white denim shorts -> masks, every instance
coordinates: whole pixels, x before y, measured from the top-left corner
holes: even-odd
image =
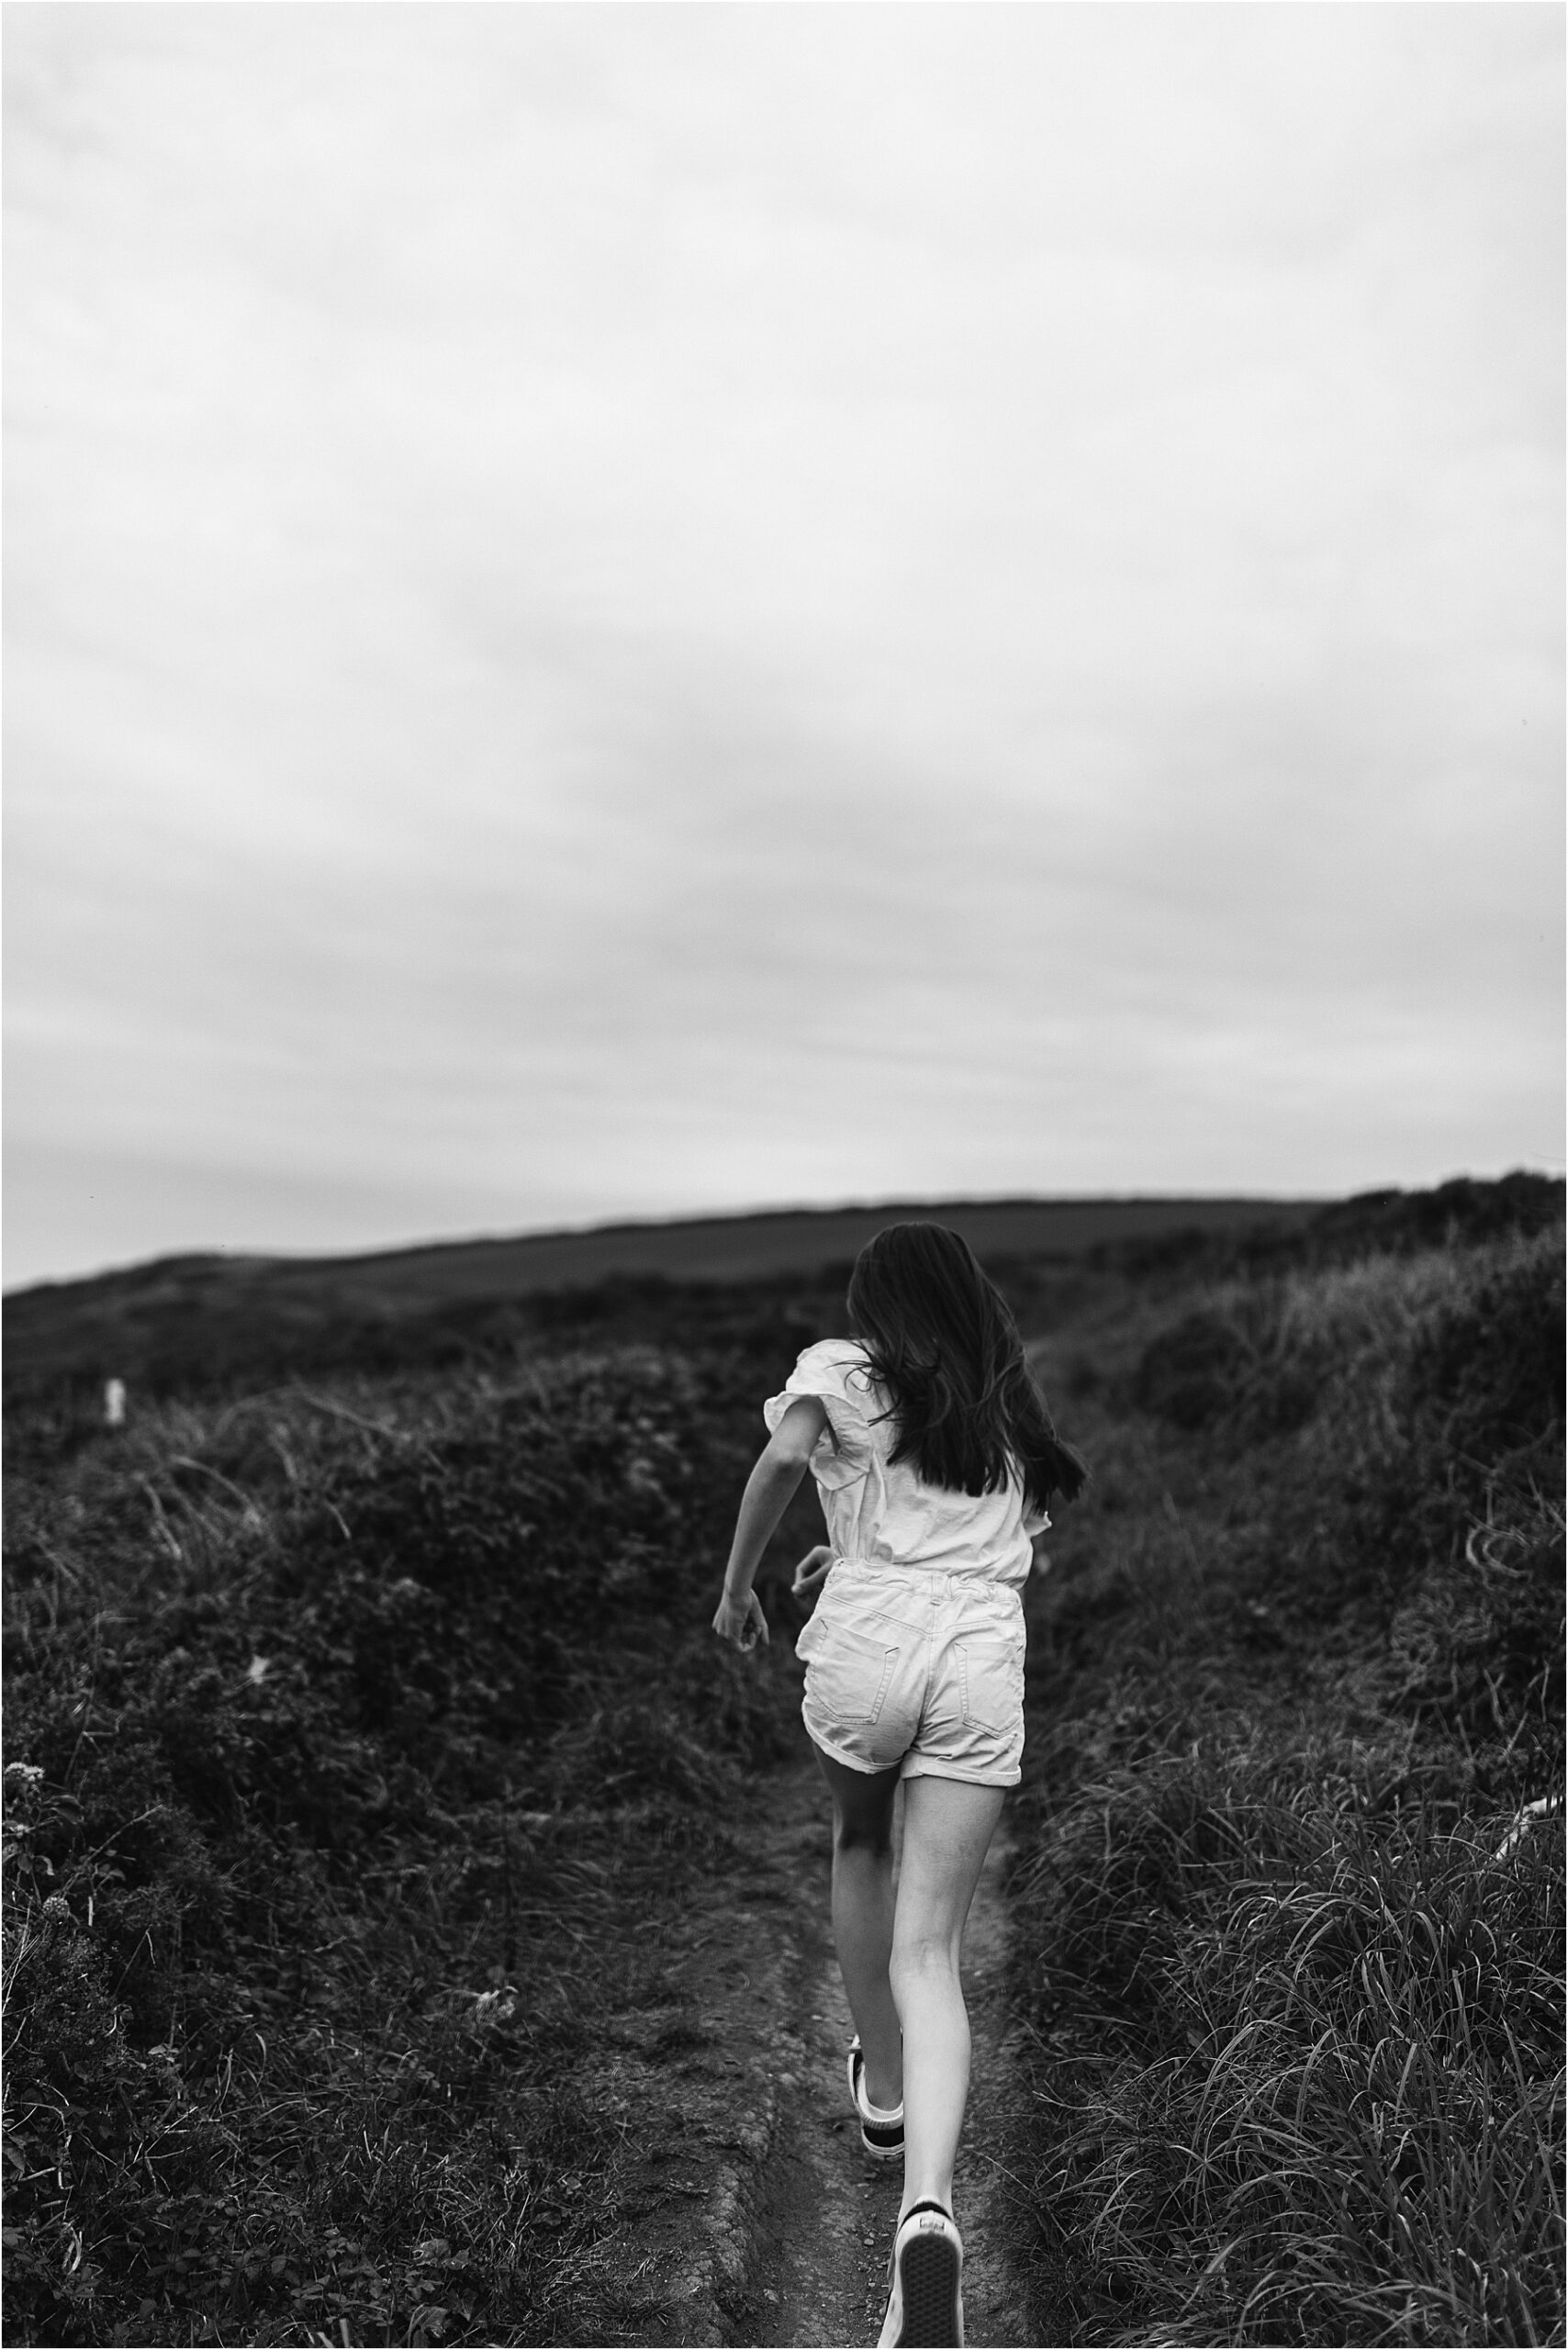
[[[974,1574],[929,1572],[842,1560],[834,1561],[795,1650],[807,1667],[801,1715],[811,1738],[833,1759],[867,1774],[902,1765],[901,1776],[931,1775],[1002,1787],[1015,1785],[1021,1776],[1025,1632],[1019,1590]]]

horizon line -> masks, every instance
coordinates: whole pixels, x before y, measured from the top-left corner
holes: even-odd
[[[903,1194],[896,1197],[846,1199],[829,1203],[800,1202],[655,1215],[618,1217],[410,1239],[363,1249],[296,1250],[220,1246],[171,1251],[104,1264],[93,1270],[42,1276],[8,1287],[0,1284],[0,1298],[18,1297],[41,1289],[64,1287],[182,1263],[252,1263],[292,1266],[359,1264],[442,1251],[781,1219],[890,1212],[901,1208],[992,1209],[1004,1207],[1234,1203],[1238,1206],[1319,1206],[1469,1181],[1497,1182],[1521,1173],[1561,1183],[1562,1173],[1521,1165],[1498,1177],[1451,1175],[1432,1185],[1372,1184],[1360,1190],[1326,1192],[1126,1191]]]

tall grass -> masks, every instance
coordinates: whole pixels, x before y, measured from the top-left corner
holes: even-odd
[[[685,1999],[670,1960],[691,1871],[743,1859],[746,1766],[775,1755],[788,1733],[785,1685],[745,1669],[703,1629],[723,1516],[755,1443],[745,1411],[761,1382],[702,1359],[626,1347],[479,1373],[292,1388],[224,1403],[173,1400],[86,1440],[22,1423],[14,1444],[6,1662],[7,2332],[18,2343],[540,2341],[570,2338],[593,2248],[619,2225],[623,2121],[600,2090],[608,2036],[678,2028]]]
[[[1035,2031],[1033,2153],[1048,2283],[1084,2341],[1530,2343],[1562,2339],[1562,1244],[1551,1234],[1291,1274],[1189,1296],[1140,1357],[1094,1427],[1074,1419],[1102,1468],[1100,1495],[1061,1534],[1035,1682],[1033,1828],[1018,1867],[1021,1997]]]

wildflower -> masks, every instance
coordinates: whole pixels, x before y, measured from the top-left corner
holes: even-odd
[[[1559,1805],[1560,1797],[1548,1795],[1526,1805],[1517,1816],[1514,1826],[1492,1856],[1494,1863],[1499,1863],[1507,1857],[1523,1840],[1530,1828],[1539,1820],[1548,1816]]]

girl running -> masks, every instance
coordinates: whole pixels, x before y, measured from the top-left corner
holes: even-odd
[[[1056,1438],[1007,1308],[961,1237],[940,1225],[915,1222],[886,1227],[858,1255],[846,1297],[854,1339],[812,1345],[763,1411],[770,1439],[747,1481],[713,1630],[745,1651],[769,1636],[752,1583],[766,1547],[809,1464],[820,1491],[829,1538],[797,1566],[793,1590],[820,1594],[796,1650],[807,1665],[802,1715],[834,1800],[832,1911],[836,1950],[857,2031],[848,2054],[849,2087],[868,2153],[904,2159],[904,2185],[880,2344],[962,2345],[962,2242],[953,2216],[952,2177],[969,2079],[969,2031],[958,1973],[963,1929],[1005,1790],[1021,1777],[1025,1631],[1020,1595],[1052,1494],[1074,1498],[1087,1476],[1082,1461]],[[902,1858],[894,1887],[892,1831],[894,1794],[905,1786]]]

